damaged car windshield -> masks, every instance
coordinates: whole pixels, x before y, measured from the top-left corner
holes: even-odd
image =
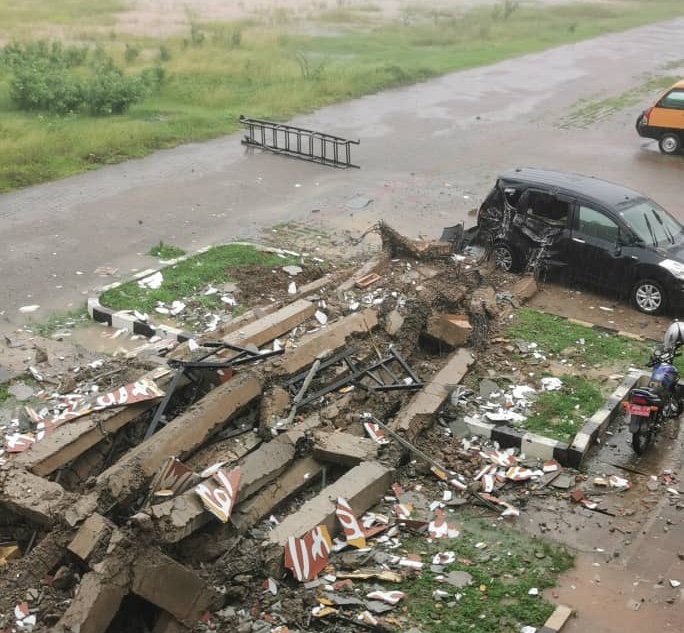
[[[666,247],[680,241],[684,227],[666,211],[652,200],[640,199],[633,204],[620,210],[621,217],[644,243],[657,247]]]

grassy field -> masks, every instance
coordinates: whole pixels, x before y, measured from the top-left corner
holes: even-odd
[[[0,7],[0,38],[7,42],[57,33],[64,41],[102,49],[130,74],[156,64],[163,66],[166,78],[160,90],[122,116],[97,117],[76,113],[60,116],[17,111],[10,97],[11,68],[0,60],[0,192],[70,175],[184,142],[201,140],[238,130],[239,114],[279,120],[326,105],[459,70],[684,14],[682,0],[626,0],[614,4],[582,3],[543,7],[523,5],[504,18],[501,1],[463,13],[434,10],[419,4],[390,21],[370,3],[354,4],[312,13],[304,24],[285,11],[264,12],[260,18],[236,23],[198,23],[189,13],[185,35],[163,39],[123,36],[114,29],[117,13],[126,7],[124,1],[106,0],[95,3],[84,0],[33,0]]]

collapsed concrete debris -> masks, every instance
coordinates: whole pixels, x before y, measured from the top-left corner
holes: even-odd
[[[400,583],[431,563],[412,553],[396,554],[402,533],[423,534],[427,539],[458,538],[461,531],[454,513],[461,504],[474,504],[504,518],[518,515],[525,494],[552,484],[563,470],[558,462],[526,459],[518,450],[501,450],[495,442],[469,437],[439,447],[441,462],[418,447],[425,434],[441,428],[434,421],[474,363],[491,321],[530,294],[529,283],[497,295],[496,278],[483,279],[482,251],[454,254],[454,240],[416,244],[382,223],[379,230],[399,260],[383,255],[334,289],[321,281],[280,308],[256,311],[151,359],[155,367],[135,376],[115,371],[106,389],[44,393],[44,406],[3,430],[6,453],[0,455],[0,505],[10,518],[6,525],[26,524],[13,532],[10,547],[0,544],[0,630],[9,624],[26,630],[114,631],[124,617],[156,632],[238,628],[239,623],[261,621],[273,631],[304,630],[325,618],[371,630],[396,630],[407,622],[397,609],[405,594],[360,583]],[[425,465],[425,481],[406,492],[396,482],[417,460]],[[468,579],[443,575],[449,596]],[[282,592],[298,605],[291,613],[275,607]],[[443,570],[450,552],[431,564]],[[364,586],[362,598],[343,589]]]

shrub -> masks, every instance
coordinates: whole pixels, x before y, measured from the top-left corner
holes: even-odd
[[[171,57],[171,52],[169,48],[165,45],[161,44],[159,48],[159,60],[162,61],[170,61],[172,56]]]
[[[127,63],[131,63],[136,60],[140,53],[140,48],[127,44],[126,43],[125,55],[125,59]]]
[[[100,65],[86,88],[85,101],[91,113],[97,115],[123,114],[134,104],[143,100],[147,93],[147,88],[141,76],[127,76],[110,61]]]
[[[83,103],[84,97],[84,90],[81,81],[74,77],[70,77],[64,68],[46,62],[33,61],[14,68],[14,74],[10,82],[10,97],[19,109],[29,111],[45,111],[55,114],[65,114],[78,111]]]

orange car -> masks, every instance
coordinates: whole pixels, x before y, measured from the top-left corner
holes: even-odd
[[[639,115],[636,124],[637,131],[640,136],[657,140],[659,144],[660,151],[665,154],[674,154],[682,150],[684,146],[684,80],[675,83],[672,87],[659,97],[653,105]]]

